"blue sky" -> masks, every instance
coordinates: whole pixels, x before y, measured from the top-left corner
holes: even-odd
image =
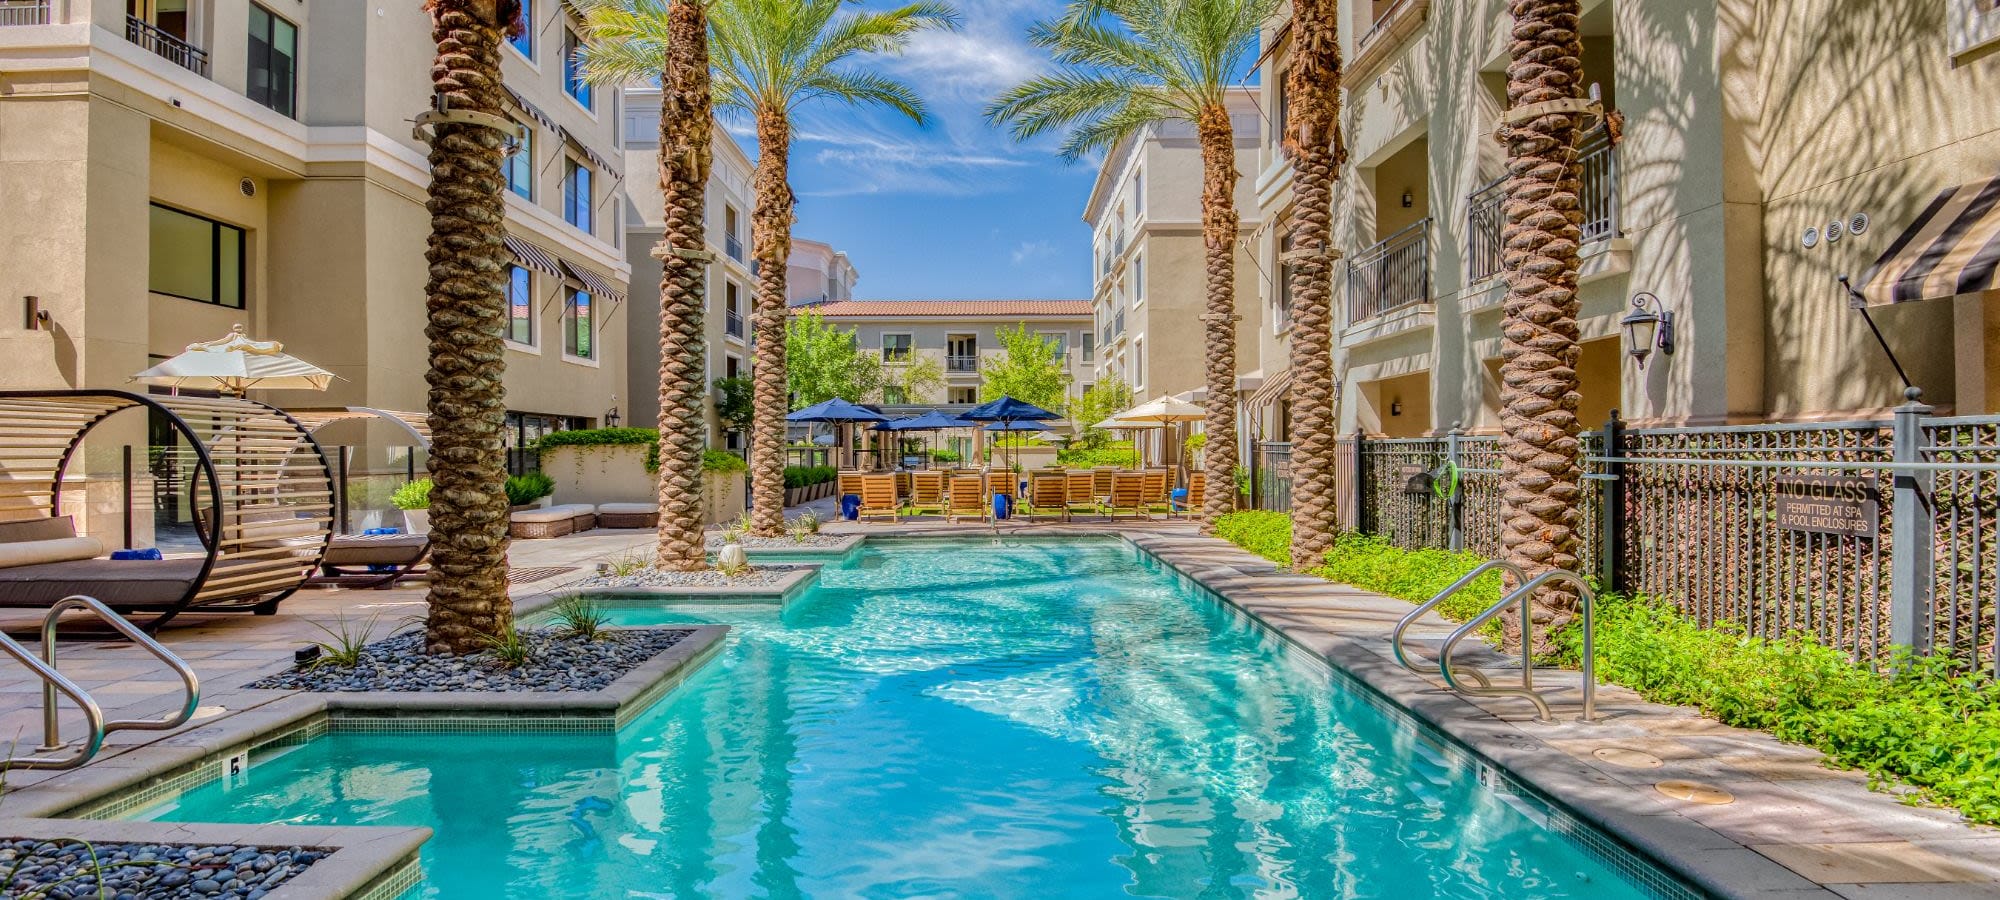
[[[1080,218],[1097,170],[1094,161],[1067,165],[1053,154],[1054,138],[1024,145],[984,121],[982,109],[995,94],[1048,66],[1046,55],[1024,42],[1028,23],[1059,11],[1056,0],[958,0],[962,29],[918,35],[904,55],[866,61],[913,84],[930,105],[934,121],[925,129],[893,115],[818,102],[799,111],[792,155],[792,183],[799,196],[797,236],[825,241],[847,252],[861,273],[855,295],[865,299],[964,298],[1088,298],[1090,291],[1090,235]]]

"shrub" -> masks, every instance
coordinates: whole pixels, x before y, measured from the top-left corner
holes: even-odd
[[[784,469],[784,484],[786,488],[806,487],[834,481],[837,475],[837,469],[830,466],[815,466],[799,467],[795,466]]]
[[[553,494],[555,487],[553,479],[543,472],[537,471],[509,477],[505,483],[505,489],[510,505],[519,506],[530,504]]]
[[[703,472],[718,474],[738,473],[747,471],[748,467],[747,463],[742,457],[727,451],[710,449],[703,452]]]
[[[427,510],[430,505],[430,496],[433,486],[432,479],[425,478],[409,482],[396,489],[391,496],[392,505],[401,510]]]
[[[658,453],[659,434],[657,429],[629,427],[586,429],[554,432],[544,435],[535,442],[534,450],[544,454],[557,447],[646,446],[645,468],[648,473],[657,472],[659,464]]]
[[[558,599],[552,608],[556,621],[555,632],[560,637],[590,642],[611,638],[612,634],[608,629],[609,617],[593,600],[580,594],[568,594]]]
[[[1415,603],[1424,603],[1487,560],[1473,552],[1430,549],[1410,551],[1392,546],[1384,538],[1356,533],[1339,534],[1320,567],[1313,570],[1319,576]],[[1440,614],[1459,621],[1476,616],[1500,599],[1501,575],[1496,572],[1483,577],[1439,606]]]
[[[945,463],[957,462],[962,459],[962,455],[955,450],[947,449],[937,449],[930,452],[931,459],[936,462]]]
[[[1121,446],[1114,445],[1095,449],[1073,448],[1058,451],[1057,460],[1059,465],[1075,468],[1116,467],[1130,468],[1137,465],[1137,453],[1128,442]]]
[[[1282,512],[1259,511],[1241,511],[1221,516],[1216,523],[1216,535],[1250,552],[1283,566],[1291,565],[1290,546],[1292,531],[1290,516]]]

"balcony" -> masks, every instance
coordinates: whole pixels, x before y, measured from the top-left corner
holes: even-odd
[[[1406,307],[1431,301],[1430,255],[1430,219],[1426,218],[1403,229],[1358,255],[1351,264],[1348,275],[1349,323],[1356,323]]]
[[[1115,339],[1123,336],[1126,330],[1126,311],[1121,307],[1116,313],[1113,322],[1113,329],[1112,333],[1113,339]]]
[[[979,357],[975,354],[952,354],[947,356],[947,372],[952,373],[977,373]]]
[[[1584,245],[1619,236],[1619,189],[1620,175],[1618,155],[1605,130],[1600,128],[1584,136],[1580,144],[1578,162],[1582,212],[1581,241]],[[1475,283],[1500,274],[1504,267],[1503,250],[1505,177],[1480,188],[1468,197],[1467,259],[1469,283]]]
[[[725,237],[724,247],[728,256],[739,263],[744,261],[744,247],[741,238],[734,234],[730,234]]]
[[[52,24],[51,0],[0,0],[0,27],[40,25]]]
[[[734,309],[728,309],[725,315],[725,329],[728,336],[742,339],[744,332],[744,324],[743,317],[740,312]]]
[[[128,40],[192,72],[207,77],[209,72],[209,57],[206,51],[139,18],[127,16],[126,36]]]

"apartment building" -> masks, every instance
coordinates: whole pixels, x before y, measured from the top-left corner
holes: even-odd
[[[25,329],[17,311],[0,330],[0,385],[9,388],[126,388],[130,375],[236,325],[340,376],[326,393],[256,392],[257,398],[281,405],[355,405],[421,411],[426,403],[425,281],[427,147],[412,134],[411,119],[431,105],[429,20],[421,4],[296,0],[10,0],[0,5],[0,231],[0,293],[17,306],[30,296],[48,321]],[[586,86],[568,60],[577,38],[572,14],[558,0],[524,0],[531,27],[502,50],[505,82],[524,137],[506,163],[510,318],[505,337],[512,446],[547,430],[597,423],[613,409],[624,384],[624,287],[629,280],[618,217],[625,179],[617,135],[622,92]]]
[[[885,406],[969,407],[979,402],[983,364],[1004,352],[998,332],[1024,327],[1053,342],[1071,380],[1070,396],[1079,396],[1095,382],[1099,352],[1093,327],[1091,303],[1079,300],[952,300],[862,301],[830,302],[808,307],[835,327],[854,331],[859,346],[892,369],[921,360],[931,360],[943,373],[945,383],[940,394],[916,397],[896,391],[878,399]]]
[[[792,305],[837,302],[853,299],[853,289],[859,278],[858,271],[846,253],[824,242],[795,238],[788,266],[788,303]]]
[[[1175,122],[1151,126],[1112,150],[1101,168],[1083,214],[1094,240],[1093,312],[1098,352],[1091,381],[1115,374],[1131,386],[1138,401],[1204,389],[1205,332],[1201,318],[1207,307],[1205,246],[1201,218],[1202,164],[1196,134],[1191,124]],[[1232,92],[1229,103],[1237,134],[1238,168],[1247,175],[1258,153],[1261,118],[1255,97],[1248,91]],[[1246,313],[1258,296],[1257,259],[1239,239],[1236,266],[1239,346],[1254,339],[1255,319]],[[1255,233],[1259,220],[1250,177],[1240,179],[1237,200],[1244,239]],[[1254,371],[1254,354],[1239,354],[1239,371]]]
[[[1593,426],[1617,408],[1627,420],[1662,424],[1802,420],[1877,412],[1902,401],[1902,380],[1836,279],[1845,273],[1860,287],[1871,271],[1931,273],[1930,290],[1904,289],[1905,300],[1869,312],[1927,402],[1965,415],[2000,410],[2000,295],[1991,290],[1994,248],[1952,247],[1953,235],[1982,232],[1980,188],[1943,192],[2000,177],[2000,8],[1981,0],[1856,4],[1819,0],[1586,0],[1583,29],[1585,79],[1623,128],[1594,128],[1577,148],[1583,190],[1581,418]],[[1502,0],[1356,0],[1340,5],[1346,83],[1343,125],[1350,154],[1336,197],[1337,370],[1343,381],[1342,429],[1394,436],[1499,428],[1502,147],[1493,136],[1504,105],[1509,15]],[[1266,224],[1254,242],[1264,275],[1262,318],[1278,327],[1288,304],[1280,259],[1290,204],[1290,173],[1276,146],[1288,27],[1281,19],[1269,29],[1260,100],[1273,114],[1254,179],[1255,207]],[[1673,317],[1673,353],[1653,345],[1642,367],[1619,328],[1638,296]],[[1282,391],[1256,392],[1248,412],[1259,432],[1283,440]],[[1263,377],[1282,383],[1283,343],[1265,339]]]

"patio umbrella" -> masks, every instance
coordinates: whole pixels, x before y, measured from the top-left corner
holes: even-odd
[[[988,422],[1010,425],[1017,422],[1044,422],[1059,419],[1061,415],[1017,399],[1004,397],[981,405],[960,415],[961,419],[974,422]],[[1009,429],[991,429],[996,430],[1013,430]]]
[[[227,336],[217,340],[188,344],[184,352],[133,376],[131,380],[155,386],[212,390],[239,397],[252,388],[326,391],[335,374],[284,353],[281,342],[249,340],[243,333],[244,326],[237,324]]]
[[[838,425],[858,423],[884,423],[891,420],[880,414],[837,397],[792,413],[786,416],[788,422],[823,423]]]
[[[1122,427],[1132,428],[1141,427],[1163,427],[1179,423],[1205,420],[1205,411],[1191,403],[1169,396],[1163,396],[1112,416],[1106,421],[1130,423]],[[1174,468],[1180,468],[1178,461]]]
[[[975,424],[935,410],[920,414],[876,425],[875,429],[879,431],[889,431],[898,433],[915,432],[933,433],[944,430],[979,427]]]

